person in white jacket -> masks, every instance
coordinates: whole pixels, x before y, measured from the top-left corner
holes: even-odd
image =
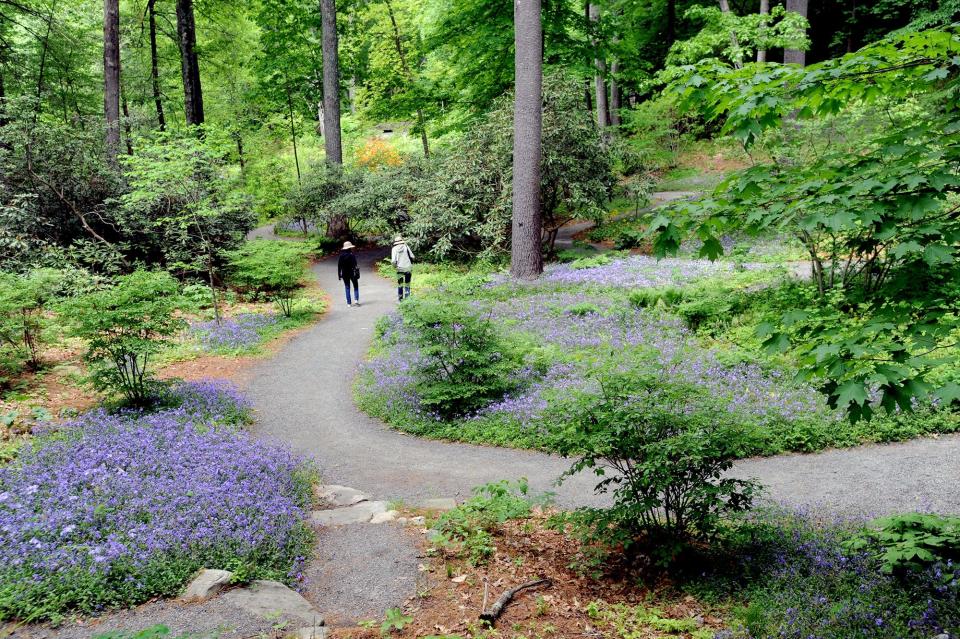
[[[410,288],[412,273],[413,254],[400,235],[397,235],[394,239],[393,249],[391,255],[391,262],[397,273],[398,293],[398,300],[402,301],[406,297],[410,297]]]

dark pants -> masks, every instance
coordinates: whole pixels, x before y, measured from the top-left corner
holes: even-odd
[[[350,279],[344,278],[343,281],[344,282],[346,299],[348,305],[352,304],[351,291],[351,283],[352,281],[354,297],[358,303],[359,301],[359,285],[357,279]]]
[[[398,293],[398,299],[401,300],[410,296],[410,287],[412,272],[403,272],[397,271],[397,281],[398,285],[397,289]]]

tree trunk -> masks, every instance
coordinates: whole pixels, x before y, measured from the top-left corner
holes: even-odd
[[[726,14],[730,14],[731,11],[728,0],[719,0],[719,3],[721,11]],[[739,48],[738,38],[735,31],[730,31],[730,38],[733,49],[736,50]],[[733,59],[734,66],[739,69],[743,67],[742,59],[738,56]]]
[[[245,169],[245,160],[243,144],[242,133],[238,130],[234,132],[235,141],[237,146],[238,157],[241,173],[244,173]]]
[[[338,39],[336,24],[336,11],[335,0],[320,0],[322,29],[323,89],[323,115],[326,162],[333,164],[342,164],[342,153],[340,119],[340,97],[339,74]]]
[[[769,0],[760,0],[760,5],[759,12],[761,15],[765,15],[769,14],[770,8],[770,4]],[[761,63],[766,62],[767,57],[767,53],[766,49],[757,49],[756,61]]]
[[[619,127],[621,123],[620,113],[621,101],[620,89],[616,77],[619,71],[619,59],[615,58],[611,61],[611,78],[609,84],[609,106],[610,122],[612,126]]]
[[[668,48],[673,44],[676,38],[676,0],[667,0],[666,39]]]
[[[511,270],[513,276],[520,279],[535,279],[543,272],[541,207],[540,196],[540,176],[542,129],[542,47],[541,0],[514,0],[515,36],[515,98],[514,117]]]
[[[302,185],[302,179],[298,153],[296,130],[294,118],[294,111],[291,90],[288,82],[285,82],[288,105],[288,112],[291,135],[298,185]]]
[[[592,95],[593,89],[589,80],[586,80],[584,90],[586,111],[592,114],[593,112],[593,99]]]
[[[596,69],[595,80],[595,90],[596,118],[598,126],[601,130],[607,127],[610,121],[609,114],[605,76],[606,67],[605,60],[598,55],[594,60],[594,64]],[[589,17],[595,29],[599,27],[600,13],[599,5],[589,4]],[[594,36],[592,43],[595,52],[597,52],[599,44],[598,39]]]
[[[149,37],[151,60],[151,82],[153,97],[155,104],[158,124],[160,131],[165,131],[166,126],[160,87],[159,72],[159,66],[157,46],[157,36],[155,6],[156,0],[148,0],[147,8],[149,31]]]
[[[103,10],[104,22],[103,26],[104,98],[104,110],[106,125],[105,147],[108,163],[116,169],[120,143],[120,77],[119,0],[104,0]]]
[[[181,67],[184,90],[185,113],[187,125],[195,126],[203,125],[205,119],[198,57],[196,49],[196,32],[193,5],[193,0],[176,0],[176,11],[178,38],[181,57]]]
[[[790,63],[797,64],[801,66],[805,66],[805,51],[794,49],[786,49],[784,52],[784,63]],[[808,11],[808,0],[786,0],[786,10],[795,12],[806,18]]]
[[[123,119],[124,138],[127,154],[131,156],[133,155],[132,137],[132,130],[128,105],[124,90],[121,83],[121,90],[120,90]]]
[[[54,12],[56,9],[56,2],[50,5],[50,10],[47,16],[45,34],[42,40],[37,81],[36,94],[36,104],[34,108],[34,123],[41,108],[45,82],[46,61],[49,48],[49,39],[51,34]],[[106,20],[103,28],[106,30]]]
[[[402,45],[401,37],[396,19],[392,7],[390,0],[386,0],[386,5],[393,29],[395,46],[399,56],[402,68],[407,80],[411,85],[416,81],[409,65]],[[420,131],[421,141],[425,156],[429,158],[430,154],[428,140],[427,136],[425,119],[422,108],[418,107],[416,110],[417,118],[417,127]]]

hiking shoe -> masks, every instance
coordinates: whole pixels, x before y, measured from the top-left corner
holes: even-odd
[[[353,306],[356,307],[360,307],[361,305],[359,301],[355,302],[354,302]]]

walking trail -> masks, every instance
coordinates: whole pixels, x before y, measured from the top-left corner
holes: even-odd
[[[400,499],[412,504],[433,497],[467,497],[474,486],[491,481],[527,477],[533,491],[555,491],[561,506],[578,506],[599,502],[593,492],[594,476],[575,476],[558,488],[553,483],[569,465],[569,461],[535,452],[434,441],[399,433],[361,412],[354,404],[352,387],[356,372],[370,345],[377,319],[396,308],[395,284],[375,275],[375,262],[384,257],[384,252],[365,252],[358,255],[362,270],[360,308],[346,307],[334,260],[321,261],[314,269],[321,286],[330,293],[334,303],[322,321],[287,344],[276,356],[260,365],[248,389],[257,410],[257,433],[286,442],[317,461],[324,480],[360,489],[379,499]],[[960,475],[960,436],[943,436],[896,444],[749,460],[737,463],[734,473],[758,479],[767,489],[768,498],[796,507],[810,506],[825,514],[872,515],[925,509],[946,513],[960,513],[960,491],[954,490]]]

